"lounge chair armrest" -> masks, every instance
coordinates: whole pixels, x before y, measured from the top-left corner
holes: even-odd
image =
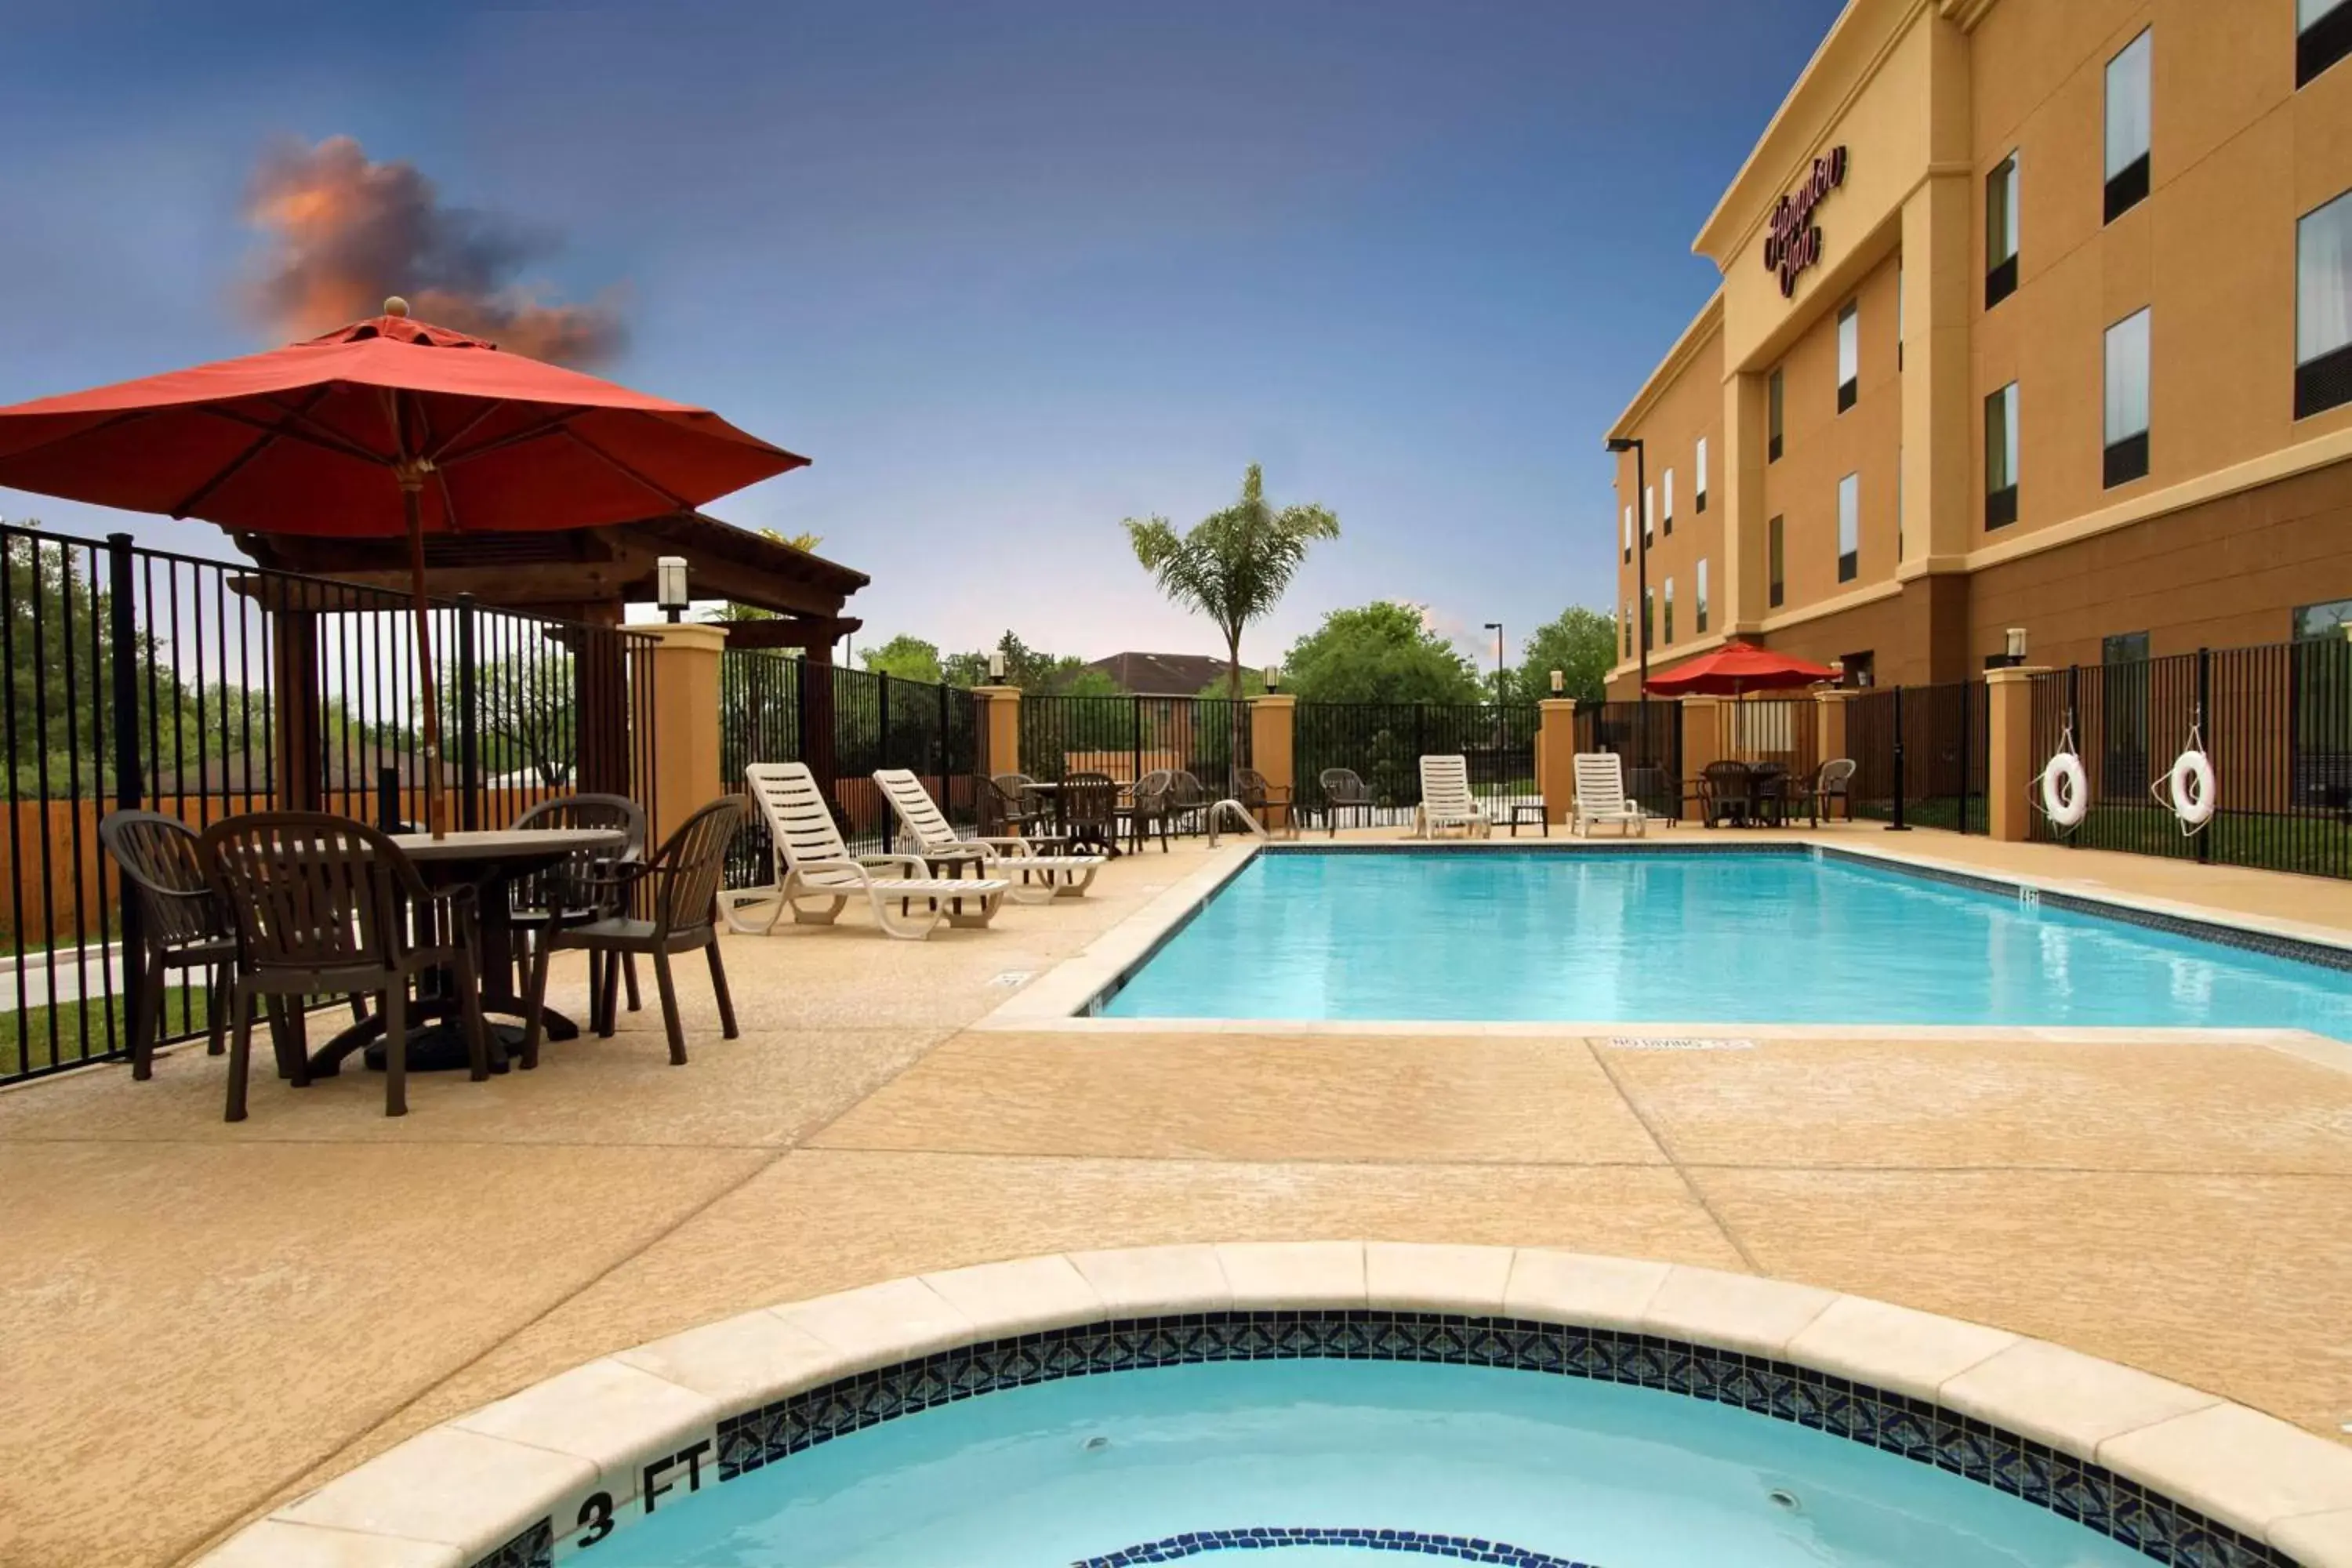
[[[890,854],[860,856],[857,861],[859,867],[870,872],[881,870],[917,879],[929,879],[931,874],[926,862],[920,856]]]

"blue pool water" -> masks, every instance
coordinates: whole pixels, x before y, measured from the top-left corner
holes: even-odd
[[[1101,1006],[1104,1016],[1134,1017],[2297,1027],[2352,1040],[2352,974],[2060,909],[2025,909],[2012,898],[1864,866],[1803,856],[1716,852],[1261,854]]]
[[[1278,1550],[1221,1548],[1186,1556],[1204,1568],[1249,1562],[1269,1568],[1459,1561],[1434,1550],[1374,1550],[1348,1542],[1367,1531],[1410,1532],[1404,1540],[1506,1542],[1545,1568],[2115,1568],[2149,1561],[2083,1527],[1979,1484],[1837,1436],[1671,1394],[1534,1373],[1461,1365],[1310,1360],[1183,1365],[1066,1380],[992,1394],[841,1436],[686,1500],[599,1542],[588,1559],[607,1568],[1059,1568],[1200,1531],[1300,1531],[1309,1543]]]

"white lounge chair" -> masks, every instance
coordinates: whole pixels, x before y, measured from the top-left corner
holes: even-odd
[[[1618,826],[1621,837],[1629,829],[1646,837],[1647,815],[1638,804],[1628,800],[1624,790],[1622,757],[1612,752],[1578,753],[1573,758],[1575,793],[1573,824],[1575,830],[1589,837],[1594,826],[1606,823]]]
[[[960,927],[985,927],[1003,902],[1009,884],[995,879],[960,879],[931,877],[920,858],[911,856],[852,856],[810,769],[803,763],[753,764],[745,771],[749,791],[766,818],[780,871],[778,882],[763,888],[723,891],[718,901],[731,929],[761,934],[771,931],[788,907],[796,924],[831,924],[852,896],[862,894],[870,900],[877,925],[891,937],[918,940],[928,937],[943,920]],[[764,920],[744,914],[747,907],[772,903]]]
[[[1057,896],[1082,896],[1108,858],[1098,855],[1043,855],[1030,841],[1017,837],[966,837],[957,834],[919,777],[909,769],[882,769],[871,775],[913,841],[916,854],[925,857],[979,855],[987,875],[1006,879],[1013,898],[1023,902],[1046,902]]]
[[[1492,817],[1472,794],[1465,756],[1458,754],[1423,755],[1419,760],[1423,800],[1416,809],[1415,837],[1431,837],[1446,829],[1457,829],[1467,836],[1486,837],[1492,832]]]

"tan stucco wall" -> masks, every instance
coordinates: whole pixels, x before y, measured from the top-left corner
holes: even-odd
[[[1687,364],[1656,392],[1654,399],[1625,430],[1644,441],[1645,473],[1664,509],[1664,471],[1671,468],[1675,476],[1675,508],[1670,533],[1662,516],[1648,546],[1647,580],[1663,603],[1664,583],[1671,576],[1676,586],[1675,628],[1678,645],[1696,637],[1696,565],[1701,558],[1710,559],[1711,630],[1720,630],[1725,611],[1724,525],[1728,490],[1722,423],[1722,344],[1719,331],[1709,331],[1695,345]],[[1641,502],[1635,489],[1635,460],[1630,452],[1618,458],[1612,537],[1622,545],[1622,508],[1634,505],[1638,540]],[[1633,601],[1638,618],[1637,560],[1626,560],[1621,547],[1612,614]],[[1703,437],[1708,442],[1708,510],[1696,510],[1696,445]]]

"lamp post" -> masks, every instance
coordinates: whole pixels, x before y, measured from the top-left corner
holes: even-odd
[[[1650,749],[1647,682],[1648,658],[1651,637],[1650,612],[1646,583],[1646,550],[1650,523],[1646,498],[1645,447],[1641,437],[1610,437],[1605,446],[1610,452],[1620,455],[1630,450],[1636,458],[1635,508],[1639,515],[1635,539],[1637,556],[1637,642],[1641,742],[1646,761]]]
[[[683,556],[666,555],[656,558],[656,605],[670,624],[679,623],[688,604],[688,561]]]
[[[1484,629],[1495,633],[1496,651],[1496,700],[1498,704],[1505,700],[1504,688],[1504,641],[1502,623],[1484,623]]]

